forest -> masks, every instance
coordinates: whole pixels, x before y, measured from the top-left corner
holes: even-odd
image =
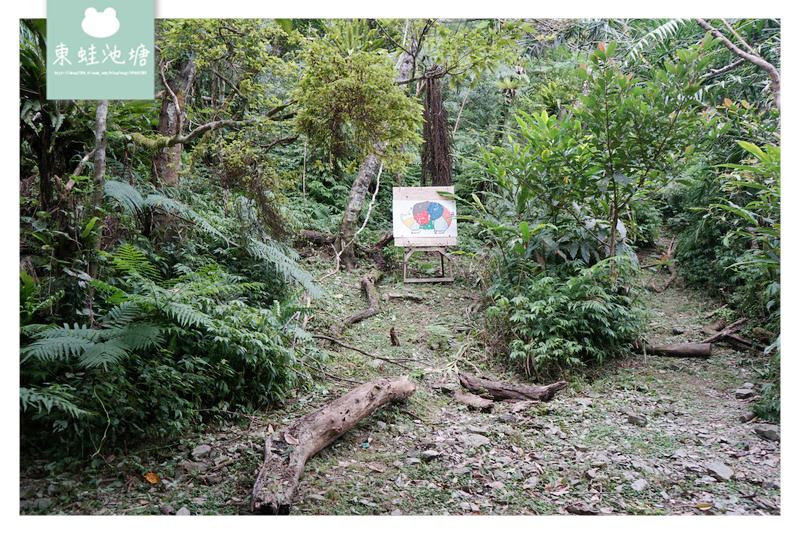
[[[338,515],[780,515],[780,21],[776,19],[685,19],[156,19],[153,100],[47,100],[46,20],[19,21],[20,514],[207,515],[277,514]],[[409,255],[393,224],[397,192],[416,188],[441,199],[410,211],[409,228],[458,228],[453,245]],[[408,283],[438,276],[447,281]]]

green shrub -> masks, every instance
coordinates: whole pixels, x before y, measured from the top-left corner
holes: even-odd
[[[108,282],[93,280],[98,306],[108,311],[98,315],[96,327],[31,325],[23,328],[24,338],[21,366],[23,425],[32,430],[22,434],[37,444],[61,444],[70,449],[97,449],[105,443],[116,446],[131,438],[174,436],[202,419],[201,413],[232,409],[252,410],[284,397],[300,384],[299,361],[293,345],[307,336],[297,325],[303,309],[276,301],[269,306],[252,302],[262,296],[263,284],[246,282],[212,261],[199,270],[176,264],[177,277],[162,281],[158,270],[135,247],[124,245],[110,258],[119,276]],[[44,442],[35,438],[44,434],[50,436]]]
[[[636,271],[631,261],[617,257],[615,263],[617,279],[612,281],[611,260],[605,260],[570,277],[558,278],[543,276],[531,281],[517,292],[495,296],[494,303],[487,311],[489,329],[498,335],[496,347],[503,351],[507,349],[509,362],[531,376],[542,378],[560,376],[570,371],[593,364],[599,364],[630,349],[631,344],[641,334],[644,324],[644,314],[634,294],[629,294],[628,288]]]

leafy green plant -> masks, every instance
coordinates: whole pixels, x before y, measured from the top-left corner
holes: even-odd
[[[91,280],[98,299],[107,309],[93,328],[76,325],[50,326],[30,325],[22,330],[30,342],[23,346],[21,363],[22,387],[20,394],[25,424],[55,428],[69,448],[88,444],[96,450],[105,443],[117,444],[132,436],[170,436],[201,420],[201,411],[233,408],[252,409],[285,396],[300,383],[299,364],[293,345],[310,337],[298,326],[303,310],[293,305],[274,301],[268,308],[250,304],[249,295],[261,292],[262,283],[246,282],[211,261],[198,271],[181,264],[174,268],[179,275],[163,280],[145,254],[131,245],[121,245],[109,258],[118,275],[114,282]]]
[[[493,305],[486,311],[490,329],[498,332],[495,346],[507,354],[509,363],[524,370],[526,374],[539,378],[558,376],[588,365],[598,364],[627,351],[643,330],[643,311],[637,302],[635,294],[629,294],[628,286],[638,269],[629,261],[623,261],[617,258],[617,281],[611,280],[611,262],[606,259],[565,279],[542,276],[532,281],[517,292],[494,297]]]

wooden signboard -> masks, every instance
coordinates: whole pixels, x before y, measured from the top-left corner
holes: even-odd
[[[456,246],[457,229],[456,210],[455,200],[441,196],[438,192],[454,193],[454,186],[443,187],[393,187],[393,230],[395,245],[399,247],[414,246]]]
[[[441,195],[440,192],[454,194],[454,186],[447,187],[393,187],[393,231],[395,246],[404,248],[403,275],[404,282],[453,282],[452,263],[444,247],[456,245],[457,225],[455,200]],[[411,256],[416,252],[427,253],[438,253],[441,261],[441,273],[440,277],[416,278],[408,278],[408,266]]]

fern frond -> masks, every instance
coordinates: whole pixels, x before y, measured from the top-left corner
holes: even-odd
[[[120,339],[112,339],[105,342],[93,345],[85,349],[78,362],[82,366],[86,368],[94,368],[102,366],[104,370],[107,370],[109,364],[116,364],[121,360],[130,354]]]
[[[118,203],[126,213],[139,213],[144,209],[145,203],[144,199],[138,191],[128,183],[114,180],[108,180],[105,184],[104,194]]]
[[[75,418],[92,415],[92,413],[78,407],[74,402],[75,396],[63,389],[72,388],[62,385],[52,385],[48,387],[20,387],[20,402],[22,411],[35,410],[38,414],[49,413],[54,409],[65,413]]]
[[[21,350],[24,362],[31,358],[46,361],[66,360],[71,357],[77,357],[85,350],[96,344],[91,340],[62,333],[62,335],[40,338]],[[47,333],[52,330],[46,330],[42,333]]]
[[[288,248],[283,249],[272,241],[262,242],[251,238],[248,241],[247,249],[250,254],[257,258],[270,262],[276,269],[283,276],[293,280],[305,288],[312,297],[317,298],[322,294],[319,289],[313,282],[313,277],[306,271],[293,259],[289,255]]]
[[[111,337],[122,345],[128,350],[137,350],[158,347],[163,343],[163,328],[148,322],[138,322],[121,328],[115,329]]]
[[[178,322],[182,327],[199,326],[208,326],[210,321],[207,315],[195,309],[189,305],[176,302],[169,302],[163,309],[164,313]]]
[[[123,326],[129,324],[142,316],[142,308],[137,302],[131,301],[124,301],[110,310],[103,318],[103,322],[115,326]]]
[[[663,42],[674,36],[681,28],[687,24],[687,19],[671,19],[650,31],[641,38],[629,48],[628,52],[632,59],[637,59],[645,48],[652,48],[656,42]]]
[[[134,246],[129,244],[121,244],[111,256],[113,264],[119,271],[131,274],[137,274],[149,279],[156,281],[161,281],[161,275],[157,268],[149,261],[143,252]]]

